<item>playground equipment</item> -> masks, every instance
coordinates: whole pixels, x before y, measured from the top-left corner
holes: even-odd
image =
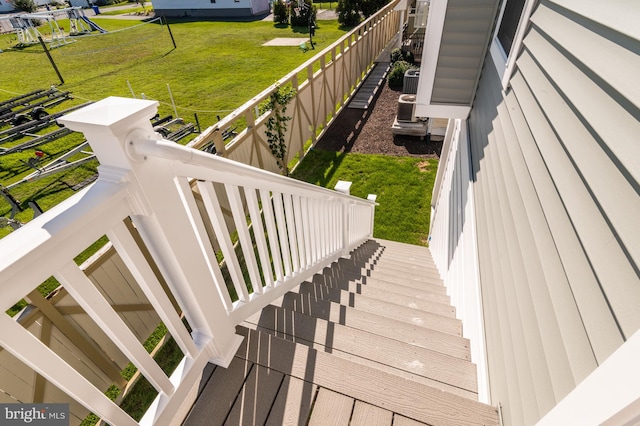
[[[102,33],[108,32],[86,17],[82,8],[78,7],[68,8],[9,16],[10,17],[0,17],[0,21],[9,21],[18,38],[18,45],[30,45],[39,43],[40,38],[49,44],[50,49],[74,42],[68,37],[77,35],[90,34],[93,30]],[[43,37],[38,28],[40,21],[46,21],[49,26],[51,37]],[[57,17],[62,16],[69,19],[70,27],[68,35],[58,24]]]
[[[73,36],[91,33],[93,31],[97,31],[101,33],[106,33],[107,31],[92,21],[84,14],[84,10],[78,6],[73,8],[63,9],[60,10],[66,12],[70,23],[70,29],[69,34]]]

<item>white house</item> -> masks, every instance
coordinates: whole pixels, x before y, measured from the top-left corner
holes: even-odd
[[[0,13],[12,12],[14,9],[12,5],[7,1],[9,0],[0,0]]]
[[[189,0],[185,1],[167,0],[152,0],[152,2],[156,15],[164,15],[170,17],[201,18],[248,18],[268,14],[270,9],[268,0]]]
[[[0,241],[0,300],[5,311],[25,297],[31,305],[15,318],[0,315],[3,402],[70,402],[76,425],[89,410],[113,425],[139,424],[102,393],[112,384],[126,388],[119,371],[131,361],[160,393],[141,424],[195,424],[248,421],[306,422],[312,414],[320,425],[345,413],[336,424],[387,418],[386,424],[545,425],[635,425],[640,419],[640,92],[636,77],[640,68],[640,6],[633,0],[431,0],[414,115],[449,119],[433,194],[429,256],[412,246],[391,254],[398,243],[371,240],[376,198],[358,199],[266,172],[279,169],[264,139],[268,115],[256,108],[281,85],[296,88],[287,140],[288,157],[298,156],[349,97],[403,23],[395,2],[206,131],[191,146],[216,145],[216,156],[163,140],[150,124],[158,106],[154,101],[110,98],[62,117],[60,123],[84,133],[101,163],[98,181]],[[161,319],[185,356],[169,378],[140,344]],[[97,264],[79,268],[73,258],[105,234],[111,241]],[[177,16],[203,16],[214,9],[192,0],[166,10]],[[46,301],[34,288],[53,275],[63,286]],[[231,238],[230,223],[236,228],[248,277],[244,275]],[[341,259],[372,244],[375,257]],[[406,320],[378,321],[384,312],[406,313]],[[223,277],[215,252],[220,248],[231,278]],[[244,129],[227,142],[221,130],[239,125]],[[425,322],[452,330],[426,330]],[[421,303],[441,313],[419,311]],[[253,16],[252,4],[239,9]],[[198,388],[206,373],[206,389]]]
[[[500,407],[505,425],[553,424],[636,424],[638,417],[638,346],[640,322],[640,143],[640,92],[637,77],[640,67],[640,5],[634,1],[561,0],[431,0],[415,115],[451,118],[434,195],[430,246],[457,306],[465,311],[465,328],[485,369],[487,401]]]

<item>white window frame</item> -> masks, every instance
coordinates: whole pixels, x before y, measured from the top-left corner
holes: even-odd
[[[490,55],[502,82],[503,91],[508,88],[510,79],[514,69],[517,55],[521,49],[525,33],[528,27],[528,23],[534,7],[539,0],[526,0],[518,25],[510,52],[508,56],[504,51],[501,44],[497,38],[507,1],[505,0],[501,6],[498,19],[495,27],[490,48]]]

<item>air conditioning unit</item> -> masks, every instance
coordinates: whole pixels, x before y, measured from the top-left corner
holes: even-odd
[[[416,94],[401,94],[398,101],[397,116],[397,121],[406,121],[413,122],[417,121],[415,115]]]
[[[405,72],[403,80],[403,93],[408,94],[416,94],[417,92],[419,77],[420,69],[410,69]]]

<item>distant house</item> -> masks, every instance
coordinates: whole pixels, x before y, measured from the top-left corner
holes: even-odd
[[[12,5],[7,1],[9,0],[0,0],[0,13],[12,12],[14,9]]]
[[[268,14],[270,9],[269,4],[269,0],[189,0],[185,1],[165,0],[152,0],[152,2],[156,15],[164,15],[170,17],[181,17],[208,18],[227,17],[231,18],[244,17],[250,17]]]

